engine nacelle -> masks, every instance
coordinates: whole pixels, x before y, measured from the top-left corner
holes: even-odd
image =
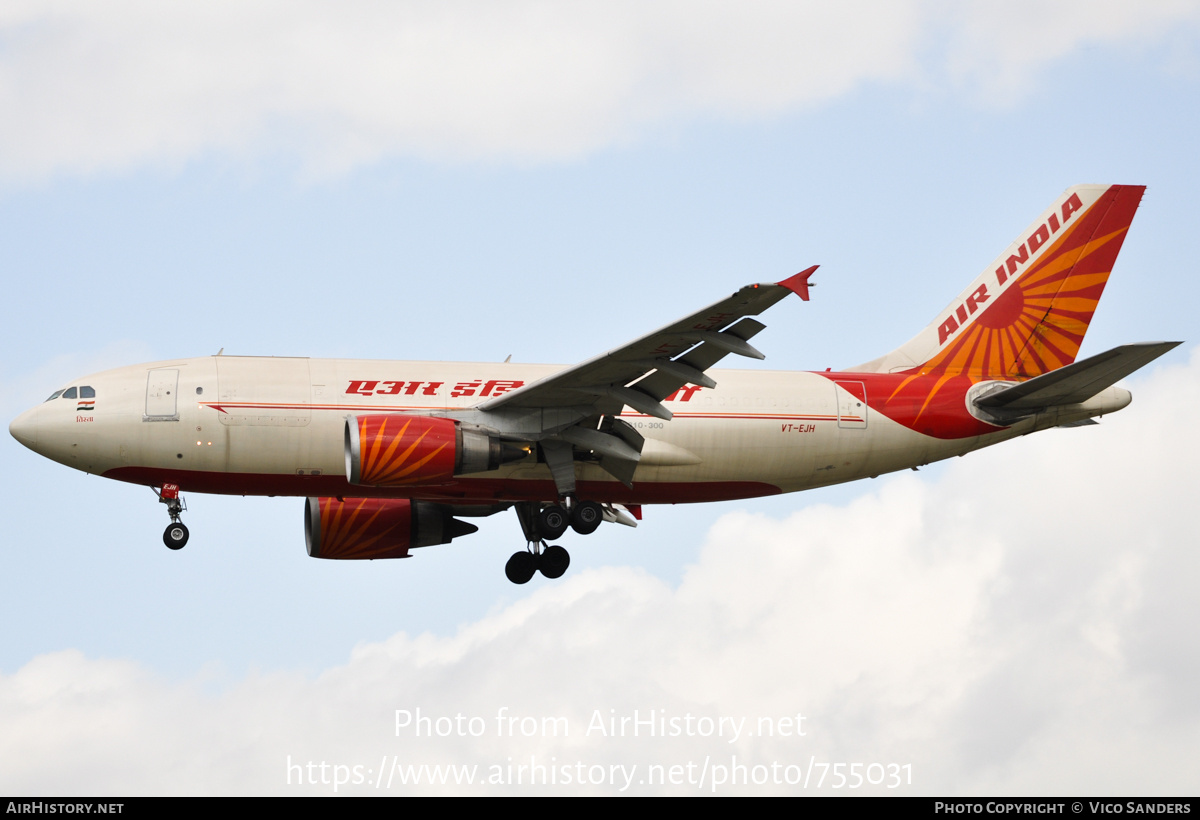
[[[478,528],[474,525],[454,518],[451,509],[438,504],[405,499],[317,498],[306,498],[305,517],[305,536],[309,557],[333,559],[375,559],[408,557],[409,549],[448,543],[454,538],[475,532]]]
[[[527,457],[529,450],[519,445],[503,442],[499,438],[477,430],[465,429],[459,422],[444,418],[408,415],[369,415],[347,419],[345,429],[345,452],[347,479],[351,484],[378,487],[391,487],[446,484],[459,475],[495,470],[504,463]]]

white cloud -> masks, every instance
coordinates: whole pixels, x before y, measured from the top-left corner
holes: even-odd
[[[1085,0],[1058,0],[1052,3],[1023,0],[1001,4],[977,0],[973,2],[949,4],[947,11],[949,27],[953,32],[947,45],[946,68],[953,81],[972,88],[1002,104],[1011,103],[1028,92],[1038,72],[1080,48],[1122,44],[1128,49],[1146,48],[1167,34],[1179,32],[1181,24],[1193,34],[1200,6],[1193,0],[1164,0],[1139,6],[1116,2],[1089,2]],[[1043,82],[1054,83],[1054,76],[1046,76]]]
[[[106,172],[152,163],[184,162],[210,154],[238,157],[293,156],[313,173],[334,173],[398,154],[446,160],[544,161],[575,157],[699,117],[744,119],[769,116],[840,96],[865,83],[915,82],[925,72],[1011,98],[1040,67],[1085,45],[1143,41],[1197,14],[1197,3],[1170,0],[1132,5],[1118,2],[1038,4],[1019,14],[984,3],[947,7],[933,0],[897,2],[623,3],[356,3],[284,2],[170,4],[65,0],[57,3],[9,2],[0,11],[0,177],[31,180],[55,174]]]
[[[955,461],[936,482],[905,473],[843,507],[809,506],[782,521],[737,512],[722,518],[679,588],[619,567],[569,576],[445,637],[403,635],[356,648],[346,664],[312,678],[286,673],[259,672],[214,694],[206,681],[168,683],[130,662],[85,658],[71,651],[42,656],[0,681],[0,784],[8,792],[52,794],[330,792],[335,765],[356,766],[370,784],[382,763],[476,765],[478,778],[530,762],[607,776],[612,765],[680,767],[685,778],[712,766],[791,764],[807,771],[809,762],[911,764],[913,785],[899,792],[981,794],[1190,794],[1200,785],[1192,762],[1200,718],[1195,702],[1200,650],[1194,637],[1200,564],[1191,517],[1200,432],[1179,422],[1178,409],[1200,403],[1200,348],[1187,364],[1163,368],[1135,387],[1135,404],[1094,428],[1045,432]],[[804,737],[721,737],[607,737],[584,733],[593,719],[633,715],[670,718],[746,718],[750,732],[764,716],[779,730],[802,712]],[[395,736],[395,709],[417,710],[427,717],[480,717],[478,738]],[[506,717],[566,718],[569,737],[498,737],[496,716],[504,707]],[[549,793],[614,792],[615,786],[589,784],[538,788]],[[401,787],[394,782],[390,793],[488,790],[481,786]],[[697,787],[635,784],[631,791],[694,793]],[[803,790],[770,785],[724,789],[753,793]],[[317,785],[295,785],[311,760]],[[343,790],[373,793],[367,783]]]

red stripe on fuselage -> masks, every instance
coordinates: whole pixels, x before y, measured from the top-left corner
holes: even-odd
[[[222,403],[219,407],[215,404],[202,405],[216,409],[262,409],[308,411],[331,410],[353,410],[362,415],[384,412],[416,414],[445,411],[463,410],[469,408],[442,406],[393,405],[358,405],[290,404],[234,404]],[[715,411],[705,412],[696,412],[674,411],[673,419],[717,419],[809,421],[836,421],[838,416],[828,414],[724,413]],[[624,418],[656,418],[643,413],[628,412],[619,414]]]
[[[167,482],[177,484],[186,492],[238,495],[306,497],[407,498],[455,504],[485,504],[502,502],[555,500],[559,496],[551,479],[458,479],[454,483],[426,488],[377,488],[352,485],[341,475],[292,475],[224,473],[143,467],[120,467],[103,473],[104,477],[147,486],[159,486]],[[635,482],[632,489],[616,481],[578,481],[579,497],[600,502],[631,504],[696,503],[749,498],[780,494],[780,487],[763,482]]]

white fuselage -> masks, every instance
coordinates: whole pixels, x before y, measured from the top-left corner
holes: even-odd
[[[344,432],[346,417],[386,413],[449,415],[562,369],[552,365],[422,362],[211,356],[119,368],[78,380],[72,387],[92,387],[95,399],[54,398],[14,420],[10,430],[21,442],[49,458],[83,471],[152,486],[173,482],[186,491],[273,495],[391,496],[472,501],[554,500],[550,471],[535,456],[434,487],[364,488],[347,483]],[[667,422],[626,409],[622,416],[647,439],[630,489],[593,463],[576,465],[581,497],[628,503],[678,503],[789,492],[881,474],[964,453],[1024,433],[1117,409],[1128,402],[1128,394],[1115,387],[1088,403],[979,434],[948,438],[928,435],[873,410],[836,382],[869,377],[857,374],[725,370],[712,372],[717,388],[686,387],[664,401],[674,418]]]

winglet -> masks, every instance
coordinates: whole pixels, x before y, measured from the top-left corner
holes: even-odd
[[[817,269],[819,265],[815,265],[775,284],[787,288],[798,295],[803,301],[810,301],[809,288],[815,286],[815,283],[810,284],[808,280]]]

